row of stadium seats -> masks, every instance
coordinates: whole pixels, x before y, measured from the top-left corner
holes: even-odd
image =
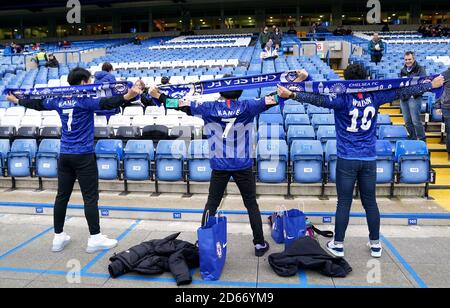
[[[124,180],[137,181],[146,181],[154,178],[159,181],[182,181],[186,179],[196,182],[209,182],[211,175],[208,140],[193,140],[187,148],[185,141],[160,141],[155,150],[153,141],[137,140],[128,141],[124,149],[122,140],[100,140],[96,146],[97,165],[100,179],[107,180],[122,179],[122,170]],[[319,141],[295,141],[289,148],[286,142],[281,140],[262,140],[258,143],[256,155],[256,166],[258,181],[265,183],[285,183],[289,175],[288,168],[292,166],[292,180],[296,183],[336,183],[336,172],[337,154],[335,141],[328,141],[324,152]],[[392,183],[397,169],[400,183],[413,184],[426,183],[430,181],[430,158],[426,143],[419,141],[397,141],[394,151],[390,141],[377,141],[377,182],[381,184]],[[60,141],[48,139],[42,141],[38,147],[36,140],[16,140],[10,148],[8,141],[0,140],[0,166],[3,171],[3,175],[15,178],[35,176],[42,178],[55,178],[57,175]]]

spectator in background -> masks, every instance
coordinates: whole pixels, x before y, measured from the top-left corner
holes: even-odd
[[[336,36],[344,36],[346,34],[346,30],[341,26],[339,27],[333,31],[333,35]]]
[[[133,40],[133,44],[136,45],[142,45],[142,41],[140,37],[139,37],[137,34]]]
[[[381,31],[384,32],[390,32],[390,29],[388,23],[385,23],[384,26],[383,26]]]
[[[410,98],[401,100],[401,108],[408,133],[411,140],[419,140],[426,141],[426,136],[424,127],[422,123],[420,110],[421,108],[422,95],[418,95],[416,96],[411,96]],[[414,77],[419,77],[426,76],[426,71],[424,67],[420,66],[418,62],[416,61],[414,53],[410,51],[405,53],[404,58],[405,64],[400,73],[400,77],[405,77],[409,78]]]
[[[40,68],[41,67],[46,66],[48,62],[48,57],[46,52],[45,49],[41,49],[39,53],[37,53],[35,58],[34,60]]]
[[[111,72],[114,70],[112,65],[108,62],[105,62],[102,66],[102,71],[98,72],[97,71],[94,75],[95,79],[94,83],[97,84],[108,83],[112,83],[117,81],[115,77]],[[120,108],[115,108],[117,109],[107,110],[98,111],[95,113],[99,116],[106,116],[106,117],[109,122],[110,117],[112,116],[120,113]]]
[[[108,62],[105,62],[102,67],[102,71],[95,73],[95,83],[111,83],[116,82],[116,78],[115,77],[111,72],[114,70],[112,65]]]
[[[46,67],[51,68],[59,68],[59,63],[57,59],[54,54],[50,53],[48,56],[48,61],[46,65]]]
[[[447,138],[446,141],[448,156],[448,161],[450,161],[450,81],[449,83],[450,77],[450,68],[449,68],[444,72],[441,74],[443,75],[445,80],[444,87],[444,92],[440,100],[441,102],[442,111],[443,115],[443,119],[445,124]]]
[[[272,41],[276,50],[279,50],[281,47],[283,36],[283,35],[279,28],[277,26],[275,30],[271,35],[270,38]]]
[[[69,41],[65,40],[63,43],[63,48],[70,48],[71,47],[71,43]]]
[[[373,62],[377,65],[382,60],[383,52],[385,48],[384,43],[379,37],[378,33],[374,33],[372,40],[369,43],[368,47],[368,51],[371,57],[371,62]]]
[[[170,84],[170,77],[164,76],[163,78],[162,76],[161,83],[162,85],[166,85]]]
[[[345,35],[349,35],[347,36],[353,35],[353,32],[351,28],[349,27],[346,31]]]
[[[292,35],[297,35],[297,31],[295,29],[293,24],[291,24],[289,30],[288,29],[287,34]]]
[[[259,41],[261,45],[261,49],[265,49],[266,45],[270,39],[270,35],[271,35],[269,32],[269,28],[266,26],[261,34],[260,33]]]
[[[278,58],[278,54],[277,50],[273,48],[273,44],[272,40],[269,40],[266,45],[264,49],[261,53],[260,58],[263,60],[273,60],[277,58]]]

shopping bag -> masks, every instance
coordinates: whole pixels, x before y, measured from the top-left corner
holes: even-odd
[[[283,215],[284,235],[284,242],[286,247],[290,246],[294,242],[298,239],[306,236],[306,218],[304,213],[298,209],[292,209],[288,211],[285,211]]]
[[[224,268],[227,254],[227,217],[218,215],[217,217],[208,217],[205,225],[198,229],[198,240],[200,264],[200,270],[202,278],[207,281],[214,281],[219,280]]]

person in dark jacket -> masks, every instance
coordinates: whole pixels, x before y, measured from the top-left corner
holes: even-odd
[[[274,45],[275,49],[277,49],[277,50],[281,48],[282,41],[283,37],[283,35],[279,28],[277,27],[273,33],[271,33],[270,39],[271,39]]]
[[[321,248],[319,242],[309,237],[305,237],[296,241],[291,245],[282,253],[277,253],[270,255],[268,260],[271,267],[278,276],[285,277],[296,276],[301,269],[309,269],[317,271],[326,276],[333,277],[344,278],[353,270],[345,259],[332,257]]]
[[[162,274],[166,272],[171,272],[174,276],[178,286],[190,284],[192,282],[191,269],[198,268],[200,263],[199,258],[199,251],[196,245],[183,241],[177,239],[180,233],[169,235],[166,239],[148,241],[115,255],[110,258],[111,263],[108,268],[111,277],[116,278],[131,272],[134,272],[146,275],[155,275]]]
[[[374,62],[377,66],[379,62],[381,62],[383,54],[385,47],[384,43],[379,37],[378,33],[374,33],[372,40],[369,42],[368,47],[368,53],[370,54],[371,58],[371,62]]]
[[[441,98],[441,103],[443,115],[443,119],[445,124],[447,138],[446,140],[448,156],[448,161],[450,161],[450,81],[449,83],[450,77],[450,68],[443,72],[442,74],[444,78],[445,82],[444,87],[444,92]]]
[[[46,65],[47,68],[59,68],[59,63],[57,59],[54,55],[55,54],[49,54],[48,57],[48,61]]]
[[[409,137],[412,140],[419,140],[426,141],[426,135],[424,127],[422,123],[420,111],[421,111],[421,107],[422,95],[418,95],[416,96],[401,100],[401,108],[405,123],[405,125],[408,131]],[[407,77],[426,76],[426,70],[416,61],[414,53],[410,51],[406,52],[404,57],[405,65],[401,70],[400,77]]]
[[[267,43],[270,39],[271,33],[270,35],[269,28],[266,26],[263,31],[260,35],[259,37],[259,41],[261,45],[261,49],[264,49]]]

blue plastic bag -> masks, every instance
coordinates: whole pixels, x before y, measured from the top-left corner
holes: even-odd
[[[279,244],[283,244],[285,240],[284,235],[283,216],[283,212],[274,212],[270,218],[271,226],[272,227],[271,234],[274,241]]]
[[[214,281],[219,280],[225,266],[227,251],[227,218],[224,216],[219,216],[217,217],[209,217],[206,225],[198,229],[198,239],[200,263],[200,270],[202,278],[207,281]]]
[[[307,232],[306,223],[306,219],[305,214],[301,211],[297,209],[291,209],[291,210],[284,212],[283,218],[284,232],[284,239],[285,247],[287,247],[298,239],[306,236],[306,230]]]

